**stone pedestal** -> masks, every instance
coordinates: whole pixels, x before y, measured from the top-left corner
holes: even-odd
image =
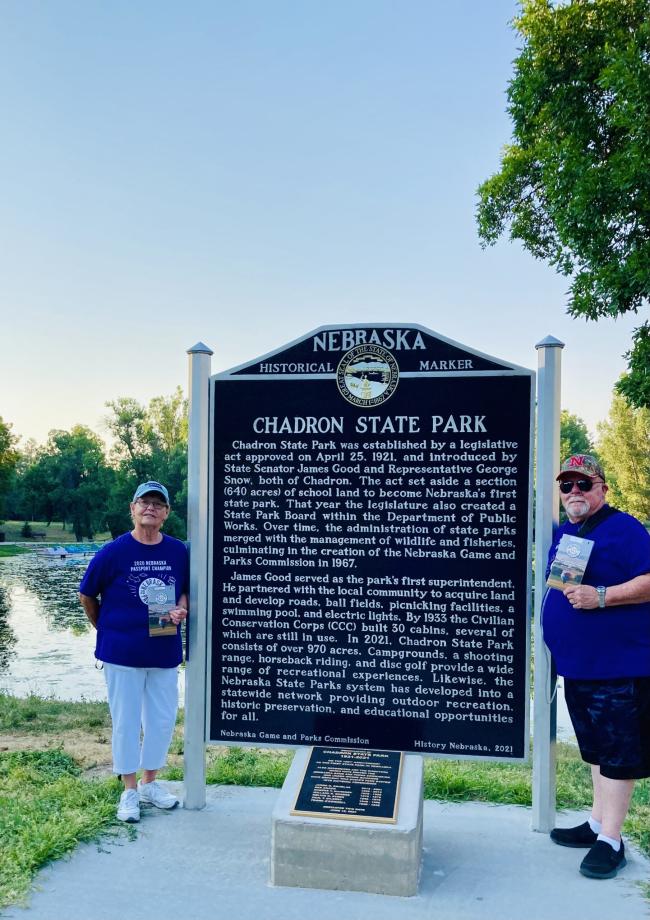
[[[296,798],[310,754],[310,748],[299,748],[278,799],[272,819],[271,883],[276,886],[362,891],[406,897],[417,894],[422,848],[423,792],[423,759],[418,755],[404,755],[397,824],[391,824],[290,815]]]

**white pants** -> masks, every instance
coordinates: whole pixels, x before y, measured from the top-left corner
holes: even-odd
[[[108,694],[108,699],[112,722],[112,742],[113,772],[121,775],[135,773],[138,769],[157,770],[164,766],[174,729],[178,704],[177,668],[138,668],[104,663],[104,671]]]

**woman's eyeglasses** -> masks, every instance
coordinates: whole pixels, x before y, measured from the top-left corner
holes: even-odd
[[[164,503],[156,501],[149,501],[142,499],[137,499],[135,503],[139,505],[143,510],[152,507],[157,513],[168,506]]]
[[[559,485],[561,493],[567,495],[572,492],[574,485],[578,487],[579,491],[583,493],[590,492],[595,482],[601,482],[601,480],[583,479],[577,479],[579,480],[562,481]]]

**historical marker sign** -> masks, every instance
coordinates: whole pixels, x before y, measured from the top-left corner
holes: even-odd
[[[419,326],[324,327],[269,355],[212,378],[211,642],[208,737],[215,742],[381,748],[453,756],[525,758],[528,748],[531,468],[533,373],[441,337]]]

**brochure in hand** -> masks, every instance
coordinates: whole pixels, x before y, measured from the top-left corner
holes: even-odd
[[[564,534],[561,538],[555,558],[552,563],[547,581],[548,586],[562,590],[568,585],[580,585],[595,541],[570,535]]]
[[[153,586],[147,590],[148,605],[149,637],[169,636],[176,635],[179,627],[171,621],[170,612],[176,605],[174,586]]]

